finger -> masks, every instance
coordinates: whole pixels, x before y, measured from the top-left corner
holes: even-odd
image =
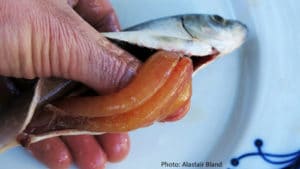
[[[108,161],[113,162],[117,162],[122,160],[128,155],[130,148],[130,141],[128,133],[108,133],[102,135],[96,136],[97,139],[101,145],[107,156]]]
[[[109,1],[110,0],[79,0],[77,4],[74,8],[80,16],[95,28],[99,31],[104,32],[112,31],[112,32],[120,30],[120,26],[116,14]]]
[[[29,151],[31,151],[34,157],[43,163],[48,167],[52,169],[68,169],[72,161],[71,156],[67,148],[63,142],[57,137],[53,138],[48,139],[35,143],[31,144],[29,147]]]
[[[108,93],[119,89],[129,82],[136,72],[141,63],[135,58],[127,52],[119,48],[115,45],[111,43],[94,29],[69,7],[66,2],[60,1],[24,1],[20,2],[10,1],[5,1],[7,9],[13,8],[16,10],[6,10],[3,18],[0,22],[1,27],[0,32],[0,61],[0,75],[26,78],[45,77],[57,77],[79,81],[101,93]],[[18,11],[24,15],[16,15],[15,11]],[[33,6],[35,10],[30,10]]]
[[[98,41],[100,44],[99,48],[101,57],[96,60],[93,58],[88,58],[88,63],[83,59],[82,65],[88,65],[88,71],[84,70],[71,76],[69,76],[75,80],[78,80],[97,90],[98,92],[103,93],[109,93],[117,90],[125,86],[131,79],[135,75],[136,71],[140,65],[140,62],[135,58],[130,56],[130,54],[116,47],[108,42],[105,38],[96,36],[99,37]],[[109,32],[120,31],[120,26],[116,14],[108,0],[72,0],[77,2],[74,8],[81,17],[91,25],[99,31],[104,32],[108,31]],[[93,71],[100,67],[104,70],[97,71],[96,75],[93,75],[95,71]],[[100,73],[102,77],[97,78]],[[100,80],[95,80],[95,78],[91,78],[92,76]],[[71,73],[74,71],[70,71]],[[106,73],[106,77],[104,76]]]
[[[106,156],[104,152],[98,143],[93,136],[89,135],[79,135],[77,136],[67,136],[63,137],[63,139],[69,148],[71,152],[75,162],[78,166],[81,169],[104,169],[105,167],[106,160]]]

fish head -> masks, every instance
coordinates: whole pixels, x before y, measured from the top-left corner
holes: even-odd
[[[218,51],[220,55],[224,55],[229,53],[243,44],[246,39],[248,31],[247,26],[242,23],[238,21],[234,20],[226,19],[218,15],[185,15],[182,19],[183,25],[187,32],[193,39],[202,41],[208,44]]]

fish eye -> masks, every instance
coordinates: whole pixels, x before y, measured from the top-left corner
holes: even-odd
[[[215,15],[211,16],[211,19],[215,22],[221,24],[225,24],[225,22],[226,22],[224,18],[218,15]]]

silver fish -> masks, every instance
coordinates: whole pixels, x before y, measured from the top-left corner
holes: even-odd
[[[227,20],[217,15],[189,14],[191,15],[182,15],[167,17],[146,22],[129,28],[121,32],[101,33],[107,38],[125,42],[153,49],[160,49],[170,51],[182,52],[189,56],[205,56],[210,55],[217,51],[219,56],[227,54],[239,47],[244,43],[247,35],[247,27],[239,21],[233,20]]]
[[[128,43],[146,48],[158,50],[163,50],[180,52],[184,53],[187,57],[192,56],[197,56],[192,58],[195,67],[198,61],[202,65],[211,62],[218,57],[229,53],[243,44],[247,35],[247,29],[245,25],[238,21],[232,20],[227,20],[217,15],[209,15],[195,14],[193,15],[182,15],[162,18],[137,25],[120,32],[102,33],[107,38]],[[73,129],[63,129],[35,134],[24,132],[26,127],[32,123],[34,114],[38,108],[45,105],[55,98],[64,96],[65,90],[69,90],[72,82],[64,80],[40,79],[37,84],[34,91],[31,91],[18,98],[15,102],[18,107],[11,106],[7,107],[0,107],[0,118],[2,122],[0,126],[0,151],[20,144],[20,141],[24,141],[28,144],[48,138],[61,135],[94,134],[101,134],[94,132],[77,130]],[[51,123],[51,119],[46,119]]]

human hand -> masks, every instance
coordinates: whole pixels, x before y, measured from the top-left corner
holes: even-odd
[[[129,54],[110,43],[96,31],[117,31],[119,27],[116,16],[111,6],[107,0],[46,0],[42,1],[34,0],[24,0],[16,1],[0,0],[0,36],[2,40],[0,42],[0,75],[26,78],[45,77],[50,77],[52,76],[79,81],[94,89],[100,93],[107,93],[112,92],[126,85],[135,73],[140,64],[140,62]],[[80,168],[104,168],[106,161],[116,162],[124,158],[127,154],[129,150],[129,138],[127,133],[122,134],[107,134],[95,137],[87,135],[75,136],[58,137],[42,141],[31,145],[30,149],[35,156],[50,168],[68,168],[73,159]],[[70,6],[74,7],[74,11]]]
[[[81,19],[79,14],[99,31],[119,31],[119,25],[115,14],[111,6],[108,1],[104,0],[94,1],[96,0],[69,1],[69,5],[75,6],[78,16],[67,3],[67,1],[31,1],[27,0],[15,1],[8,1],[0,0],[0,22],[2,26],[0,28],[0,52],[0,75],[28,78],[53,76],[76,80],[82,82],[101,93],[112,91],[126,84],[134,73],[140,63],[128,54],[109,43],[95,30]],[[113,162],[119,161],[127,155],[130,146],[128,134],[123,132],[122,134],[106,134],[94,137],[89,135],[73,136],[62,137],[63,141],[58,137],[46,140],[33,144],[29,147],[30,151],[41,161],[51,168],[68,168],[73,159],[80,168],[103,168],[107,160]]]
[[[118,48],[103,37],[96,29],[103,31],[115,31],[119,30],[118,22],[115,14],[108,0],[46,0],[42,1],[36,0],[23,0],[17,1],[0,0],[0,35],[1,39],[0,44],[0,75],[26,78],[45,77],[50,77],[52,76],[79,81],[101,93],[108,93],[124,86],[131,78],[140,64],[140,62],[128,53]],[[74,6],[74,11],[70,6]]]

